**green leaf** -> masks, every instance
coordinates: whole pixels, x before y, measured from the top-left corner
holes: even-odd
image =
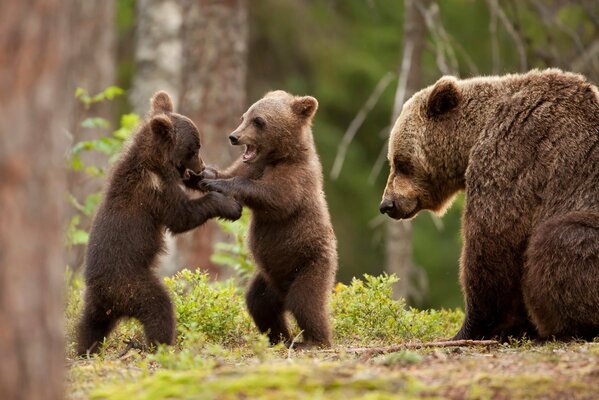
[[[91,194],[87,196],[84,202],[84,204],[81,210],[81,212],[87,216],[92,216],[100,202],[102,197],[101,192],[97,192]]]
[[[87,166],[85,169],[86,174],[87,174],[93,177],[99,177],[104,176],[104,170],[96,166]]]
[[[107,129],[111,126],[110,125],[109,121],[103,118],[97,117],[93,117],[95,118],[88,118],[82,121],[80,125],[84,128],[103,128]]]
[[[113,133],[114,137],[123,141],[128,139],[132,134],[136,128],[140,121],[140,117],[137,114],[131,113],[125,114],[121,117],[121,127]]]
[[[89,235],[86,231],[79,229],[75,229],[72,233],[69,242],[73,245],[82,245],[87,244],[89,239]]]
[[[111,100],[115,97],[123,94],[124,90],[121,88],[117,86],[109,86],[102,92],[105,98]]]
[[[79,155],[74,153],[71,157],[70,162],[70,168],[74,171],[79,171],[83,169],[84,165]]]

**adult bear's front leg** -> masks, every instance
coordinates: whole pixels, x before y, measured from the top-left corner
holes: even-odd
[[[523,256],[522,245],[516,233],[510,237],[504,237],[487,231],[486,227],[477,222],[470,222],[464,218],[464,247],[462,252],[460,278],[465,299],[466,317],[460,330],[453,339],[488,339],[496,337],[503,339],[509,337],[536,336],[535,329],[529,320],[523,300],[521,283]]]

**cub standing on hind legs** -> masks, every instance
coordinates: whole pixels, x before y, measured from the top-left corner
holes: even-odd
[[[175,234],[191,230],[214,216],[236,221],[241,215],[241,206],[236,201],[214,192],[197,199],[190,199],[180,186],[183,182],[189,185],[190,174],[200,173],[204,166],[198,154],[200,146],[199,133],[192,121],[181,115],[174,113],[171,98],[164,92],[157,92],[153,98],[150,118],[135,135],[130,146],[121,157],[114,169],[92,227],[87,251],[85,272],[86,290],[83,314],[79,323],[77,352],[81,355],[98,350],[99,344],[110,332],[121,317],[134,317],[142,323],[149,344],[173,344],[175,337],[175,321],[172,303],[164,286],[153,273],[152,268],[164,246],[163,238],[165,228]]]
[[[249,245],[258,266],[246,296],[248,310],[261,332],[267,332],[272,344],[283,341],[289,344],[291,339],[284,313],[290,311],[303,331],[304,347],[314,345],[331,346],[331,332],[328,313],[328,301],[333,287],[337,263],[336,241],[323,190],[322,168],[315,147],[311,130],[311,122],[318,105],[316,99],[310,96],[296,97],[283,91],[275,91],[268,94],[249,108],[242,118],[241,125],[228,137],[233,145],[245,145],[246,149],[241,158],[223,173],[208,169],[202,174],[205,179],[200,183],[203,188],[232,196],[253,211],[249,234]]]

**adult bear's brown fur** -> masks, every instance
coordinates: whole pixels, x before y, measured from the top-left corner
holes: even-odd
[[[464,245],[461,260],[461,280],[466,302],[466,318],[456,338],[464,339],[527,334],[531,336],[566,338],[574,337],[591,338],[599,334],[599,96],[597,88],[580,76],[553,69],[524,74],[462,80],[444,77],[434,85],[415,94],[406,104],[392,131],[389,152],[391,170],[380,209],[395,219],[410,218],[421,209],[443,211],[456,191],[465,189],[466,201],[463,222]]]
[[[202,198],[191,200],[179,185],[193,172],[200,173],[204,167],[198,153],[200,147],[199,134],[193,122],[184,116],[174,113],[171,100],[165,92],[158,92],[153,98],[150,118],[135,135],[130,146],[121,157],[114,169],[92,227],[87,250],[85,273],[86,289],[83,314],[78,327],[78,354],[98,351],[98,345],[110,332],[121,317],[136,317],[144,327],[149,344],[174,344],[175,322],[172,303],[164,286],[152,271],[157,255],[163,248],[163,236],[165,228],[176,234],[195,228],[210,218],[217,217],[233,220],[238,219],[242,208],[237,202],[218,193],[209,193]]]
[[[322,170],[312,137],[311,122],[318,105],[313,96],[295,97],[283,91],[270,92],[249,108],[243,116],[241,124],[229,137],[233,145],[246,145],[246,150],[242,157],[224,173],[213,172],[212,179],[205,179],[202,184],[206,188],[232,196],[252,210],[253,214],[250,228],[249,245],[258,266],[258,271],[251,282],[246,298],[248,309],[261,332],[268,332],[271,343],[291,340],[284,314],[287,309],[292,313],[303,332],[304,345],[331,345],[331,333],[328,314],[328,301],[337,267],[336,241],[323,191]]]

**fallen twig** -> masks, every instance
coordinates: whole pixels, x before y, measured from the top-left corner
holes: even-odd
[[[399,351],[407,349],[417,349],[422,348],[443,347],[470,346],[490,346],[500,344],[495,340],[450,340],[448,341],[427,342],[421,343],[405,343],[403,344],[385,347],[370,348],[366,347],[362,347],[346,349],[345,351],[349,353],[356,353],[369,352],[375,354],[379,354]]]
[[[396,352],[409,349],[434,348],[468,346],[486,346],[486,347],[498,345],[500,343],[495,340],[448,340],[446,341],[442,341],[418,343],[411,342],[398,345],[383,347],[362,347],[343,349],[343,351],[347,353],[362,354],[360,358],[361,361],[366,361],[372,357],[372,355]],[[322,352],[333,352],[337,353],[341,349],[329,349]]]

